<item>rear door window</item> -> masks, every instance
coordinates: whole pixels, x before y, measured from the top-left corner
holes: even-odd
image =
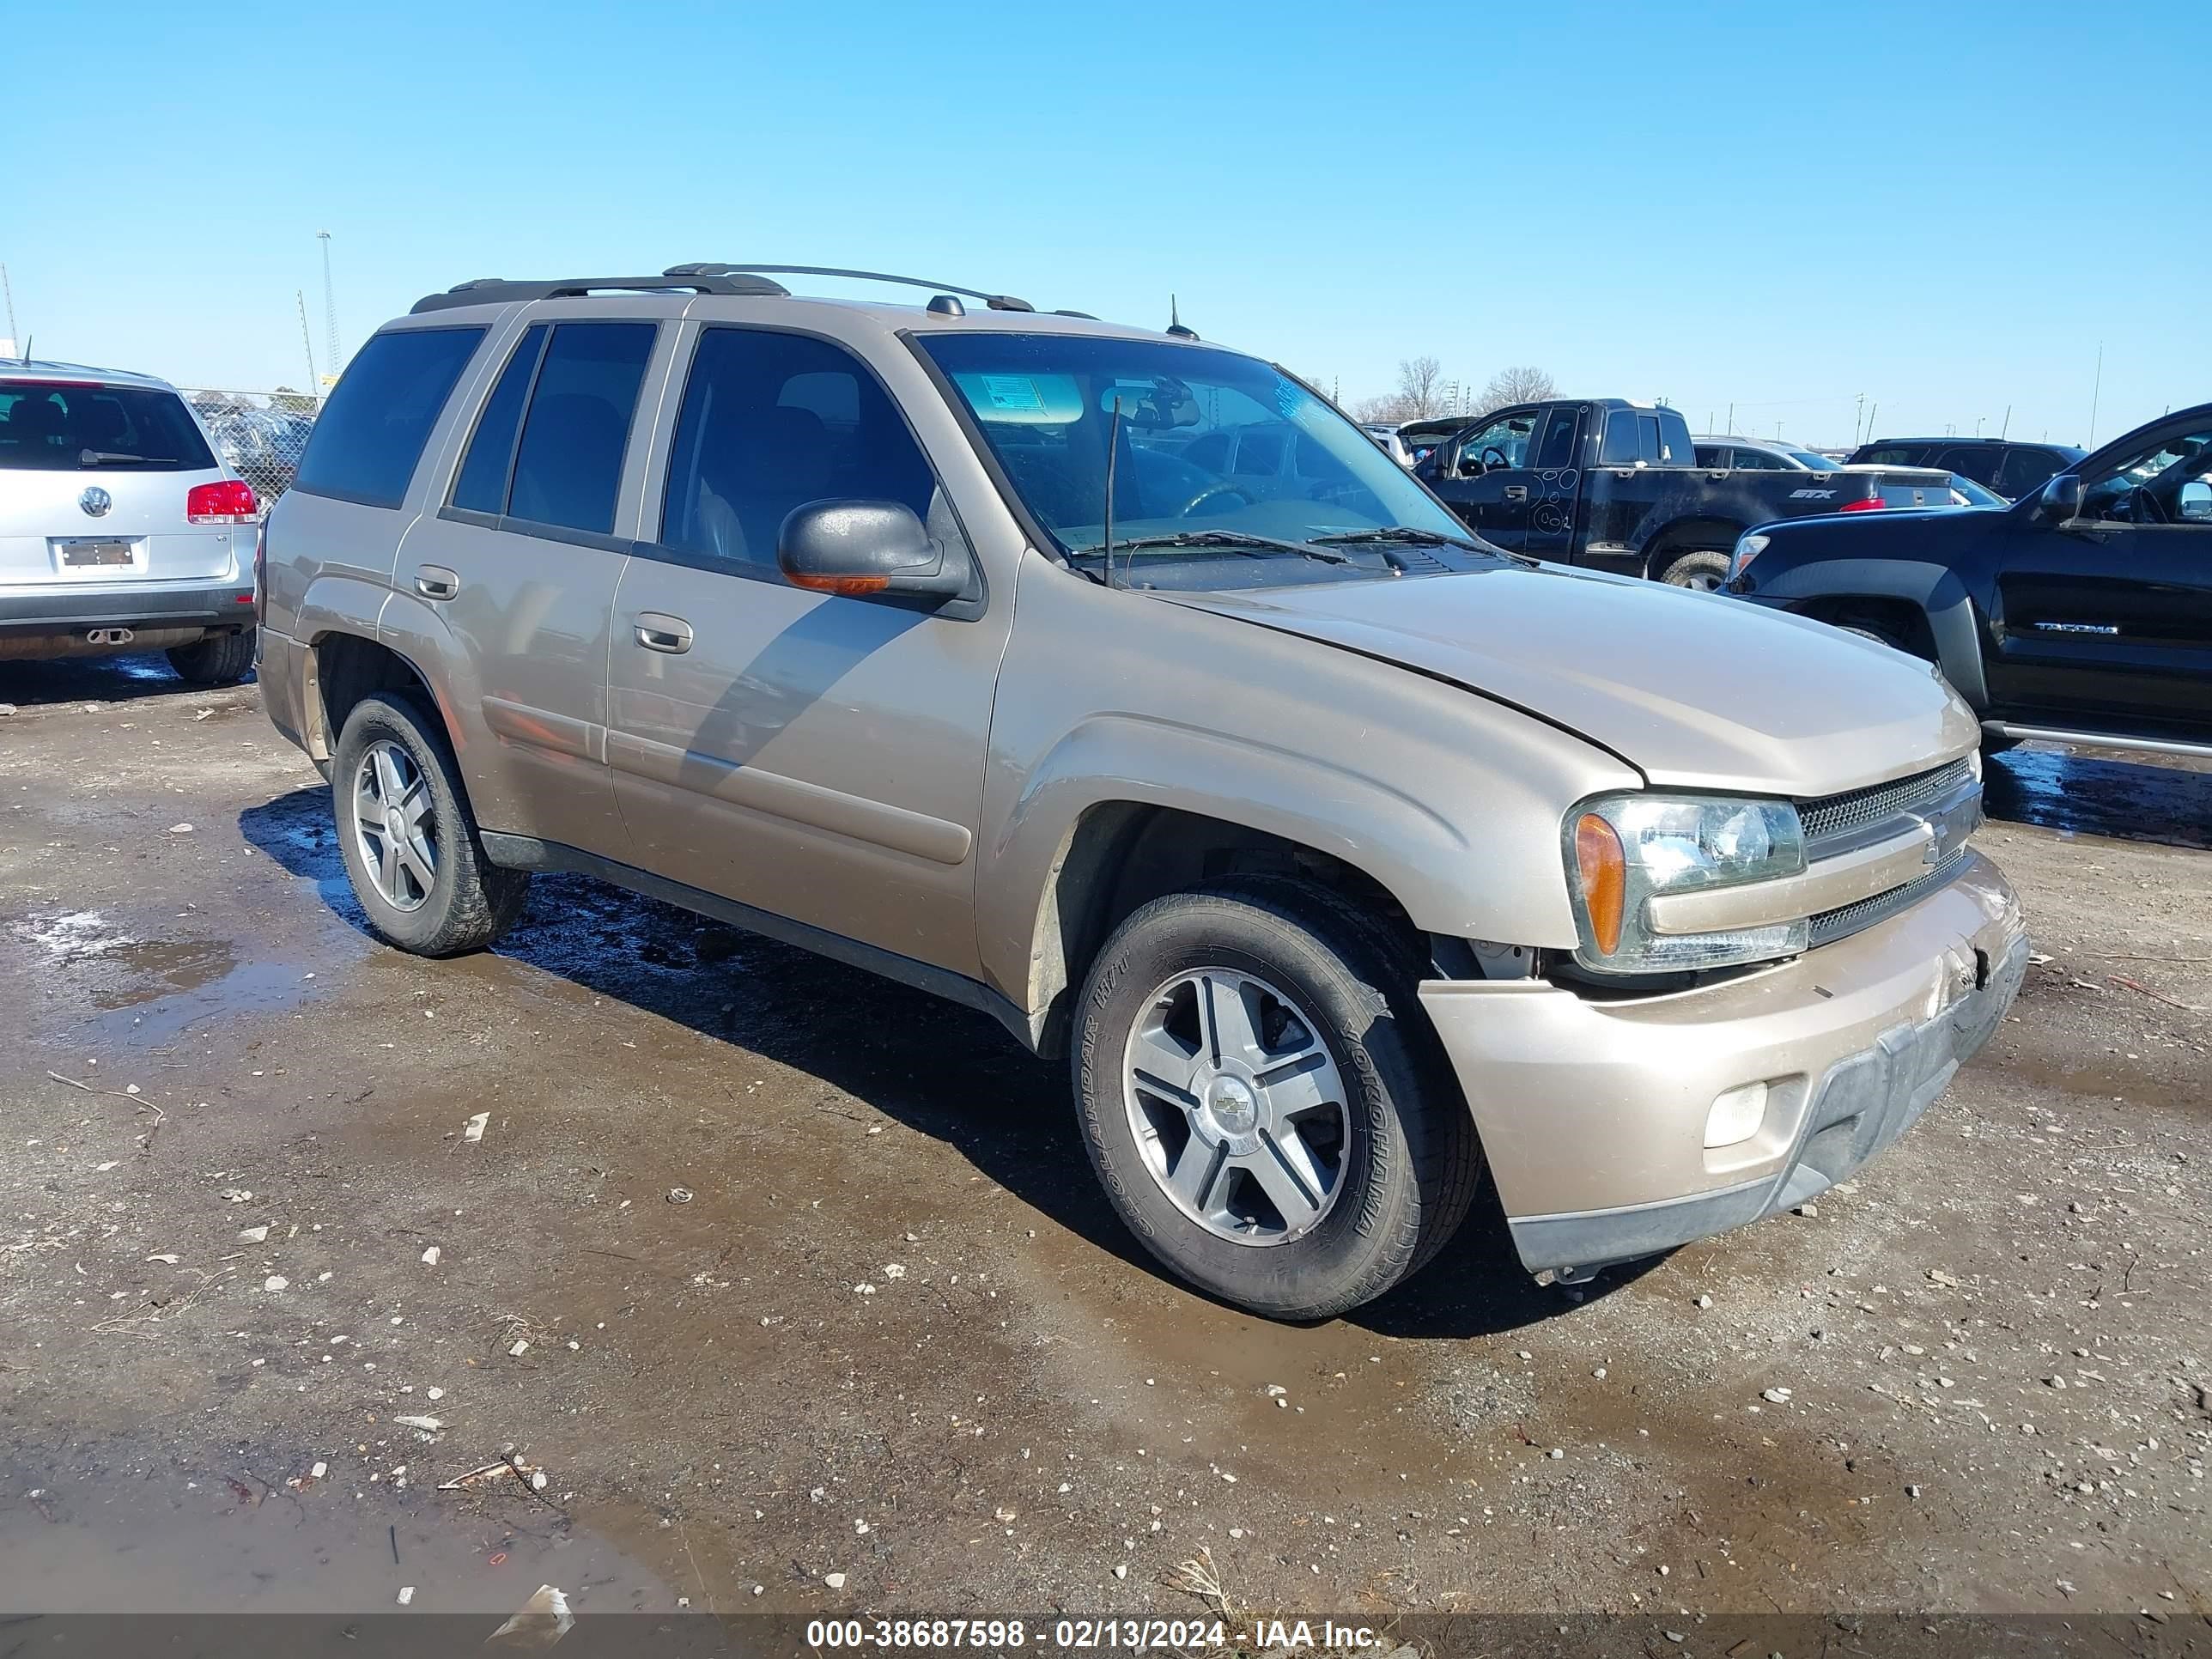
[[[623,465],[642,378],[658,333],[655,323],[578,323],[554,325],[536,375],[515,455],[506,515],[529,523],[603,536],[612,532]]]
[[[428,439],[461,372],[483,337],[482,327],[395,330],[373,337],[351,361],[316,422],[293,488],[382,508],[400,506]]]
[[[1994,446],[1960,446],[1941,452],[1931,464],[1942,470],[1965,477],[1986,486],[1992,484],[2002,452]]]
[[[2026,445],[2010,447],[1998,468],[1994,480],[1981,480],[2001,495],[2015,500],[2040,488],[2067,465],[2064,458],[2051,451]]]
[[[504,514],[516,435],[549,328],[541,323],[526,330],[481,412],[453,491],[452,506],[495,515]]]
[[[0,381],[0,469],[37,471],[212,471],[216,464],[197,423],[177,394],[165,390],[82,382]]]
[[[1784,463],[1778,458],[1765,452],[1749,448],[1739,448],[1734,451],[1735,470],[1774,471],[1786,470]]]
[[[1912,466],[1928,464],[1929,446],[1911,444],[1888,444],[1865,449],[1853,458],[1859,464]]]

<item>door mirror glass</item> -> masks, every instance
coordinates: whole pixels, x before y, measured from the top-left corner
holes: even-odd
[[[969,573],[965,545],[932,538],[913,510],[900,501],[823,500],[795,507],[782,522],[778,542],[778,564],[791,586],[845,597],[896,594],[951,599],[965,588]]]
[[[2057,475],[2045,485],[2039,499],[2039,516],[2053,522],[2069,522],[2080,515],[2082,501],[2082,484],[2078,474],[2069,472]]]
[[[2212,523],[2212,483],[2200,478],[2183,483],[2178,496],[2178,517],[2180,522],[2197,524]]]

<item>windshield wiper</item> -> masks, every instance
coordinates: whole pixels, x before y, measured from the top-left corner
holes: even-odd
[[[93,466],[143,463],[149,459],[142,455],[97,451],[87,447],[80,452],[79,463],[80,466]]]
[[[1348,556],[1316,545],[1224,530],[1206,530],[1117,539],[1111,545],[1115,554],[1149,549],[1193,547],[1218,548],[1258,558],[1270,552],[1286,553],[1326,563],[1350,564]],[[1073,557],[1097,557],[1106,553],[1105,543],[1076,550]]]

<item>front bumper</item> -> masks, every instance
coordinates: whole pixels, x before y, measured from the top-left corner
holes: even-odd
[[[250,576],[215,580],[156,584],[144,581],[50,585],[16,589],[0,586],[0,635],[69,635],[95,628],[124,627],[150,629],[249,626],[255,621],[253,585]]]
[[[1799,1204],[1855,1171],[1916,1121],[2001,1021],[2026,974],[2027,945],[2016,898],[1994,863],[1973,854],[1954,881],[1882,924],[1759,974],[1678,994],[1601,1002],[1539,981],[1424,981],[1419,994],[1453,1063],[1474,1117],[1519,1255],[1530,1271],[1593,1267],[1653,1254]],[[1753,1082],[1768,1085],[1765,1118],[1750,1138],[1717,1149],[1705,1146],[1706,1118],[1717,1096]]]

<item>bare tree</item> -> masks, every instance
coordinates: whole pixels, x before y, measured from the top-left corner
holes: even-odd
[[[1492,375],[1481,393],[1480,405],[1486,411],[1510,404],[1547,400],[1556,396],[1556,384],[1547,372],[1534,365],[1507,368]]]
[[[1406,418],[1424,418],[1441,412],[1443,371],[1439,359],[1432,355],[1425,355],[1400,362],[1397,393],[1411,411]]]
[[[1355,419],[1364,423],[1398,425],[1415,417],[1411,404],[1402,392],[1393,392],[1357,400],[1350,408]]]

